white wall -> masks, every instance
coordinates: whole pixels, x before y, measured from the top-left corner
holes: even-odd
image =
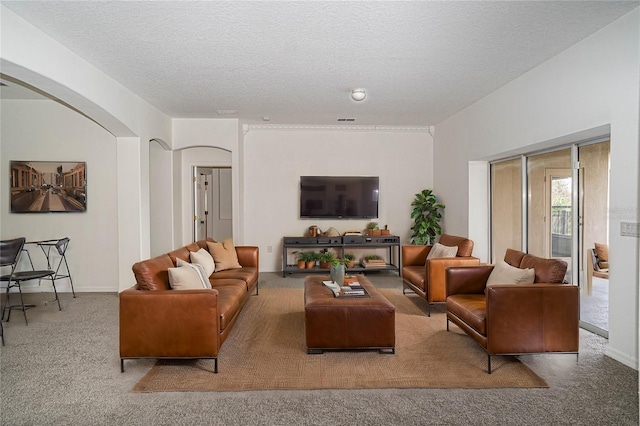
[[[487,216],[487,203],[469,193],[470,161],[501,157],[506,153],[525,152],[561,141],[578,140],[590,133],[594,136],[611,126],[610,235],[610,254],[613,261],[610,276],[609,343],[607,355],[637,369],[638,363],[638,281],[639,259],[638,239],[620,236],[620,221],[639,222],[639,171],[640,45],[640,13],[637,9],[622,18],[436,126],[435,139],[435,190],[441,194],[446,205],[445,228],[448,232],[473,235],[478,245],[487,247],[486,224],[469,219],[479,213]]]
[[[317,225],[323,230],[333,227],[342,232],[352,229],[363,229],[370,220],[299,220],[299,179],[301,175],[366,176],[380,176],[379,225],[387,224],[392,234],[399,235],[402,242],[408,243],[411,223],[410,206],[415,194],[423,189],[432,187],[433,150],[432,137],[425,131],[382,131],[311,129],[275,129],[250,129],[244,138],[244,178],[245,232],[247,244],[256,245],[260,247],[260,268],[264,271],[280,271],[282,267],[282,236],[303,236],[310,225]]]
[[[68,249],[67,256],[76,292],[89,291],[118,291],[118,258],[116,176],[116,142],[115,137],[87,118],[53,101],[45,100],[1,100],[1,119],[0,174],[3,178],[0,202],[0,233],[3,240],[23,236],[29,241],[69,237],[71,241]],[[30,161],[85,161],[87,165],[87,211],[82,213],[18,214],[10,212],[8,189],[9,164],[11,160]],[[38,246],[31,246],[30,254],[36,268],[46,268],[46,260]],[[58,282],[57,290],[70,291],[67,279]],[[36,282],[24,284],[25,288],[38,286]],[[48,284],[44,284],[46,292],[52,290]]]

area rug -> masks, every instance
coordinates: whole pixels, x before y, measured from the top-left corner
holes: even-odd
[[[514,357],[492,356],[492,374],[486,374],[487,355],[481,348],[453,324],[447,333],[445,313],[434,313],[428,318],[425,313],[425,302],[417,297],[403,295],[401,289],[382,289],[383,294],[396,306],[396,354],[381,354],[376,351],[333,351],[318,355],[310,355],[306,353],[304,323],[303,290],[287,288],[260,288],[260,295],[251,297],[219,353],[219,374],[213,374],[213,360],[160,360],[133,388],[134,392],[215,391],[230,391],[294,389],[447,388],[519,388],[548,387],[546,382]]]

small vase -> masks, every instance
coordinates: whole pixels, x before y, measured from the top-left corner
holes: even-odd
[[[333,266],[332,265],[330,274],[331,276],[331,280],[340,286],[344,286],[345,270],[345,265],[341,264],[337,266]]]

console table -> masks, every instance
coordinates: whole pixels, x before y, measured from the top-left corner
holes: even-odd
[[[282,272],[284,278],[288,274],[301,273],[310,274],[329,273],[329,269],[320,269],[317,265],[313,268],[309,269],[299,269],[296,264],[288,264],[287,261],[290,250],[303,251],[300,249],[311,249],[315,250],[333,248],[337,253],[337,257],[342,257],[347,249],[376,248],[387,248],[388,254],[384,267],[366,268],[357,263],[355,267],[346,269],[346,273],[364,273],[374,271],[394,271],[400,274],[401,257],[400,240],[399,236],[387,235],[384,236],[349,236],[327,237],[283,237],[282,260]]]

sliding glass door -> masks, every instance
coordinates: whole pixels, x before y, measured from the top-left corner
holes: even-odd
[[[568,266],[565,282],[579,284],[581,290],[581,325],[599,334],[607,336],[608,324],[608,279],[591,276],[589,268],[593,268],[592,259],[589,249],[594,249],[595,243],[606,244],[608,240],[608,210],[609,144],[608,140],[586,142],[551,151],[531,154],[517,158],[493,162],[491,168],[491,254],[493,263],[501,261],[507,248],[519,249],[536,256],[566,260]]]

